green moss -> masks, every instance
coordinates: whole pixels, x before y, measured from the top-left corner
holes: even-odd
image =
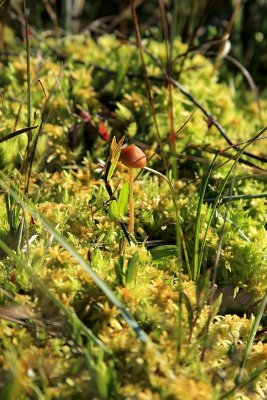
[[[134,189],[137,243],[128,244],[119,222],[111,220],[108,213],[109,197],[98,163],[108,159],[109,144],[99,137],[99,122],[103,119],[110,134],[118,138],[126,133],[126,141],[143,143],[151,168],[165,174],[148,101],[139,54],[135,46],[123,43],[106,34],[95,41],[90,38],[47,39],[48,44],[32,42],[32,50],[42,47],[41,61],[31,56],[32,74],[38,75],[49,99],[46,114],[42,116],[45,99],[41,87],[34,83],[31,88],[32,114],[36,113],[36,125],[45,119],[36,150],[29,190],[30,200],[75,247],[97,273],[126,305],[151,340],[147,345],[138,341],[116,307],[111,304],[81,266],[45,230],[41,223],[26,214],[26,228],[22,231],[20,257],[23,262],[23,268],[1,253],[0,268],[1,304],[0,355],[1,396],[5,398],[124,399],[157,400],[216,399],[233,388],[254,316],[222,314],[218,297],[212,307],[207,300],[210,289],[209,274],[213,273],[220,238],[223,230],[223,244],[215,282],[221,290],[230,287],[237,293],[254,296],[252,307],[239,310],[256,312],[256,304],[264,295],[267,285],[266,242],[266,199],[233,199],[230,207],[220,203],[208,231],[203,267],[207,272],[207,285],[189,280],[184,257],[164,257],[159,260],[153,259],[147,247],[161,241],[174,245],[176,241],[176,214],[169,186],[164,179],[150,171],[142,171],[136,180]],[[206,173],[212,158],[210,151],[226,148],[227,143],[213,126],[209,128],[204,116],[177,88],[173,88],[173,109],[175,130],[195,111],[190,121],[176,137],[176,159],[179,178],[172,184],[176,192],[180,221],[190,266],[193,262],[194,248],[194,235],[202,175]],[[220,122],[234,142],[250,139],[260,128],[257,108],[233,94],[227,82],[220,82],[210,61],[196,53],[186,59],[180,81]],[[27,126],[27,114],[24,96],[26,85],[26,65],[22,54],[6,63],[1,81],[5,91],[5,113],[2,117],[0,138],[11,132],[18,116],[17,129]],[[151,86],[156,115],[168,166],[172,164],[168,146],[169,126],[169,106],[168,93],[159,64],[146,53],[145,58],[149,76],[153,76]],[[28,137],[24,135],[0,144],[0,166],[7,174],[11,185],[16,177],[19,182],[20,193],[24,192],[25,178],[22,168]],[[264,173],[240,163],[235,172],[233,189],[229,181],[222,196],[252,195],[267,191]],[[209,182],[201,214],[200,245],[203,240],[211,207],[208,202],[218,194],[231,163],[220,165],[227,160],[221,156]],[[250,384],[237,388],[232,398],[264,399],[267,391],[266,381],[263,373]],[[266,342],[260,340],[254,343],[243,374],[247,379],[266,358]],[[16,251],[19,236],[17,230],[11,236],[2,192],[0,202],[0,237]],[[132,279],[119,279],[116,263],[123,254],[123,272],[134,255],[138,256],[138,264],[134,270]],[[111,181],[115,197],[128,177],[127,171],[119,163]],[[166,50],[164,44],[149,40],[143,43],[149,51],[165,64]],[[76,315],[107,348],[108,352],[93,343],[69,315]],[[49,292],[41,290],[26,272],[30,265]],[[176,38],[174,45],[174,57],[187,48]],[[263,141],[257,141],[251,149],[255,154],[263,155]],[[31,318],[23,315],[17,304],[29,307],[32,313]],[[54,51],[51,57],[51,47],[67,59],[63,68]],[[172,68],[176,78],[180,66],[178,60]],[[6,306],[15,306],[7,319]],[[88,112],[90,121],[82,117],[81,110]],[[59,308],[52,300],[53,296],[63,306]],[[223,300],[221,309],[229,310]],[[224,225],[223,217],[227,210],[227,219]],[[64,307],[71,313],[66,316]]]

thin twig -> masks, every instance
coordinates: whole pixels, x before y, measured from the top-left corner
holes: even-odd
[[[209,122],[210,120],[210,125],[214,125],[230,146],[234,145],[233,141],[229,138],[224,129],[219,122],[215,119],[211,113],[207,111],[205,107],[201,105],[197,99],[182,85],[177,81],[175,79],[171,78],[172,84],[176,87],[197,106],[208,119]],[[244,154],[250,157],[262,162],[267,163],[267,159],[265,157],[259,156],[249,152],[245,151]]]
[[[215,126],[219,132],[230,146],[236,146],[233,142],[228,136],[226,132],[219,122],[215,118],[211,113],[207,111],[205,107],[178,81],[171,77],[171,81],[173,85],[179,89],[187,98],[189,98],[196,107],[199,108],[206,117],[210,124]],[[245,151],[244,154],[250,157],[262,162],[267,163],[267,158]],[[92,64],[95,69],[104,72],[113,76],[115,76],[117,72]],[[147,75],[147,79],[163,82],[166,78],[159,76],[151,76]],[[128,72],[126,75],[129,77],[144,78],[144,74],[141,74]],[[160,62],[160,67],[163,68],[162,64]],[[256,165],[252,164],[252,166],[257,167]],[[154,61],[155,59],[154,55],[153,57]]]

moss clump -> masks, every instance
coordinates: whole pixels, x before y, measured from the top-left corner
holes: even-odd
[[[50,220],[57,231],[68,240],[134,316],[148,341],[144,343],[138,339],[117,307],[109,301],[85,270],[58,241],[55,235],[48,234],[40,221],[15,205],[16,224],[11,227],[4,195],[0,195],[0,236],[19,256],[20,263],[12,255],[0,254],[0,314],[1,318],[0,396],[7,399],[57,398],[72,399],[153,399],[157,400],[216,399],[233,390],[233,399],[265,399],[267,394],[267,386],[264,371],[251,379],[260,364],[266,362],[266,344],[261,334],[253,344],[244,369],[239,371],[259,300],[264,296],[267,286],[266,244],[265,229],[266,201],[252,196],[266,191],[266,182],[256,161],[253,170],[247,163],[250,159],[243,156],[227,184],[210,225],[208,221],[214,200],[221,187],[236,154],[234,149],[229,150],[227,159],[221,157],[210,178],[200,216],[200,246],[207,230],[207,239],[200,278],[194,283],[190,277],[194,256],[194,239],[201,180],[212,160],[212,152],[226,147],[227,143],[189,99],[173,87],[173,108],[175,130],[195,111],[190,121],[177,136],[175,156],[170,154],[168,143],[169,94],[158,63],[146,53],[145,57],[159,129],[168,168],[177,163],[178,177],[172,184],[177,197],[176,210],[169,185],[161,174],[165,174],[142,73],[142,66],[135,46],[122,43],[112,36],[104,35],[96,41],[86,38],[49,39],[40,43],[32,42],[31,70],[41,81],[49,98],[45,113],[43,92],[37,84],[31,86],[32,113],[36,118],[36,125],[44,122],[36,150],[28,195],[35,208]],[[196,53],[186,59],[180,81],[222,124],[233,141],[244,141],[256,133],[260,126],[256,105],[240,103],[239,96],[234,97],[227,82],[220,82],[210,61]],[[135,181],[136,227],[136,240],[128,244],[119,221],[112,221],[108,213],[110,197],[103,176],[109,149],[108,137],[120,137],[126,133],[126,141],[141,142],[150,160],[148,165],[157,172],[142,171]],[[27,72],[24,59],[22,55],[6,62],[1,80],[7,99],[0,132],[0,137],[27,125],[27,112],[23,102]],[[26,134],[0,144],[0,163],[10,183],[15,179],[20,192],[25,192],[25,153],[27,146]],[[149,249],[155,245],[176,246],[177,208],[183,239],[182,254],[165,253],[157,257]],[[111,181],[115,197],[127,179],[126,168],[118,164]],[[148,40],[144,46],[165,64],[166,58],[165,45]],[[216,264],[216,284],[218,289],[211,303],[211,278]],[[229,293],[239,314],[230,314],[231,308],[224,299]],[[186,47],[177,39],[174,44],[174,58]],[[253,153],[263,155],[262,142],[253,143]],[[133,266],[128,281],[126,268],[134,256],[138,261]],[[235,296],[239,301],[241,296],[251,296],[249,303],[235,303]],[[222,249],[218,264],[215,257],[223,234]],[[174,78],[181,71],[178,60],[173,67]],[[65,59],[64,70],[57,56],[58,52]],[[233,197],[230,208],[225,199],[230,193]],[[41,59],[34,58],[36,48],[41,50]],[[237,374],[242,378],[240,386],[236,379]],[[99,127],[104,125],[106,137]]]

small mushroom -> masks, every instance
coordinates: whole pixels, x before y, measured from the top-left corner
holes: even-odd
[[[147,162],[146,156],[142,150],[138,147],[134,145],[130,145],[121,149],[119,161],[121,161],[124,165],[128,167],[129,171],[130,198],[129,201],[129,222],[128,229],[130,234],[134,235],[134,200],[133,196],[134,174],[134,168],[143,168],[146,166]]]

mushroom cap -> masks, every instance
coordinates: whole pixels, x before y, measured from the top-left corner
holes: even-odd
[[[142,168],[146,166],[147,165],[147,161],[145,153],[138,147],[134,145],[131,145],[121,149],[120,157],[119,159],[123,164],[129,168]]]

